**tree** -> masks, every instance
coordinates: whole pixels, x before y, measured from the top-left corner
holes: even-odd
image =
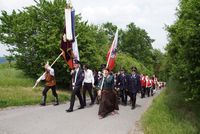
[[[199,87],[200,83],[200,59],[199,61],[200,53],[200,27],[199,23],[200,15],[199,8],[200,10],[200,1],[198,0],[180,0],[179,3],[179,7],[177,13],[178,20],[172,25],[167,27],[167,31],[169,32],[169,43],[166,48],[167,52],[167,56],[169,63],[171,66],[169,74],[170,76],[179,81],[184,85],[184,91],[188,93],[191,100],[192,99],[197,99],[199,100],[200,95],[200,91]]]
[[[28,75],[35,78],[39,77],[43,73],[44,69],[44,65],[48,60],[50,64],[54,61],[61,52],[60,49],[60,42],[62,35],[64,24],[64,9],[66,5],[66,0],[59,0],[51,1],[41,0],[34,6],[26,7],[25,10],[16,12],[15,9],[10,16],[6,11],[2,11],[2,16],[0,16],[0,41],[10,47],[9,51],[14,53],[16,60],[16,64],[17,68],[21,69]],[[83,21],[80,14],[75,16],[75,31],[78,36],[78,45],[81,63],[86,64],[92,69],[98,69],[100,65],[106,63],[106,55],[112,42],[115,32],[117,27],[111,23],[107,23],[100,26],[88,24],[88,21]],[[65,86],[69,86],[70,78],[69,70],[66,63],[62,60],[58,60],[56,64],[55,63],[53,67],[56,73],[56,78],[58,85]],[[120,56],[122,53],[123,61],[128,61],[132,60],[131,55],[127,51],[123,52],[125,45],[118,50]],[[121,41],[123,35],[125,39],[129,39],[123,34],[127,34],[136,35],[131,31],[127,31],[119,30],[119,37]],[[144,37],[148,37],[146,32],[138,28],[139,34],[144,33]],[[137,61],[130,63],[135,63],[139,65],[144,66]],[[119,68],[120,64],[116,64],[116,68]],[[119,45],[123,46],[120,40]],[[129,48],[133,50],[133,46]],[[124,43],[126,46],[127,42]],[[148,68],[146,71],[148,72]]]
[[[121,37],[122,42],[120,46],[120,50],[126,53],[128,53],[133,57],[144,64],[145,65],[151,70],[153,70],[152,63],[152,52],[153,50],[152,43],[154,40],[149,37],[146,31],[138,27],[133,23],[129,23],[131,24],[127,25],[127,29],[124,31],[123,32],[122,39]]]
[[[7,55],[9,56],[5,56],[5,57],[9,64],[9,67],[11,67],[11,62],[14,61],[14,56],[12,55]]]

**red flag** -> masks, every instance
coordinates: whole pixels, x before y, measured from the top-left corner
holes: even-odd
[[[117,48],[118,42],[118,28],[117,31],[116,31],[114,39],[110,48],[108,52],[106,57],[107,59],[107,66],[105,66],[109,68],[109,70],[112,70],[113,69],[115,65],[116,54],[117,50],[116,52]]]
[[[70,69],[73,69],[73,56],[74,58],[72,48],[72,42],[64,39],[62,39],[66,37],[64,37],[65,35],[65,33],[62,38],[61,41],[61,43],[60,48],[63,53],[64,51],[63,57],[66,63],[68,64]]]
[[[72,46],[75,39],[75,10],[69,7],[65,9],[65,24],[66,26],[64,27],[63,34],[61,41],[60,48],[63,53],[64,53],[63,56],[64,59],[69,66],[70,69],[73,69],[73,61],[74,55],[72,50]]]

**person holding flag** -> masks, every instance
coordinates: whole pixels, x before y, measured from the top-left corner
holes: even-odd
[[[116,94],[114,90],[114,76],[109,72],[114,68],[116,56],[116,52],[118,39],[118,30],[117,30],[112,44],[111,47],[108,52],[107,57],[107,63],[106,68],[103,69],[103,77],[98,86],[100,89],[98,93],[101,99],[99,107],[98,116],[99,114],[99,119],[100,119],[104,118],[107,114],[111,113],[114,114],[118,112],[115,110],[119,110],[118,103],[118,99]]]
[[[41,80],[45,80],[46,84],[45,82],[45,87],[42,93],[43,97],[42,96],[42,101],[41,105],[44,106],[46,105],[46,101],[47,95],[48,90],[51,88],[53,96],[55,97],[55,104],[53,105],[59,105],[58,96],[56,92],[56,84],[54,70],[55,69],[51,68],[47,62],[45,65],[45,72],[43,76],[42,75]]]
[[[74,64],[73,64],[75,69],[76,70],[72,71],[72,90],[70,102],[70,106],[68,110],[65,111],[68,112],[72,112],[73,110],[74,105],[75,101],[75,96],[77,96],[79,100],[80,104],[80,105],[79,109],[83,109],[84,107],[83,99],[81,94],[81,90],[80,92],[84,78],[84,71],[80,68],[80,64],[78,60],[74,60]]]

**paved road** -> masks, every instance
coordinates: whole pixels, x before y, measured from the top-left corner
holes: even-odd
[[[29,106],[17,108],[6,109],[0,110],[0,134],[117,134],[140,133],[135,130],[137,126],[136,124],[140,119],[141,115],[145,112],[150,105],[153,99],[158,94],[153,97],[142,99],[138,96],[136,109],[132,110],[130,106],[124,106],[120,105],[119,114],[114,115],[110,115],[103,119],[98,119],[97,113],[99,105],[94,105],[90,107],[89,106],[81,110],[75,110],[80,106],[77,100],[75,104],[74,112],[70,113],[66,113],[65,110],[69,107],[69,103],[56,106],[51,105],[43,107],[37,106]]]

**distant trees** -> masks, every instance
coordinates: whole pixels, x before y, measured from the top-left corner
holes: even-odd
[[[43,71],[43,67],[46,61],[52,63],[61,52],[59,47],[64,25],[64,11],[66,0],[59,0],[51,1],[41,0],[34,6],[27,7],[22,11],[13,11],[11,15],[8,15],[6,11],[2,11],[2,16],[0,16],[0,41],[10,47],[9,51],[14,52],[17,67],[30,76],[37,77],[41,75]],[[116,63],[115,71],[122,67],[129,71],[131,66],[137,66],[140,71],[149,74],[153,74],[154,67],[156,67],[157,62],[153,62],[157,60],[155,56],[161,56],[154,52],[152,45],[153,39],[150,38],[145,30],[138,27],[133,23],[129,23],[126,30],[119,29],[119,38],[118,57]],[[98,69],[101,64],[106,63],[106,54],[112,42],[117,26],[116,26],[109,22],[99,26],[90,24],[86,21],[82,21],[81,15],[76,15],[76,21],[75,28],[76,34],[79,34],[78,39],[78,44],[81,62],[89,65],[93,69]],[[58,83],[63,86],[67,86],[70,78],[68,67],[63,60],[59,60],[54,66]]]

